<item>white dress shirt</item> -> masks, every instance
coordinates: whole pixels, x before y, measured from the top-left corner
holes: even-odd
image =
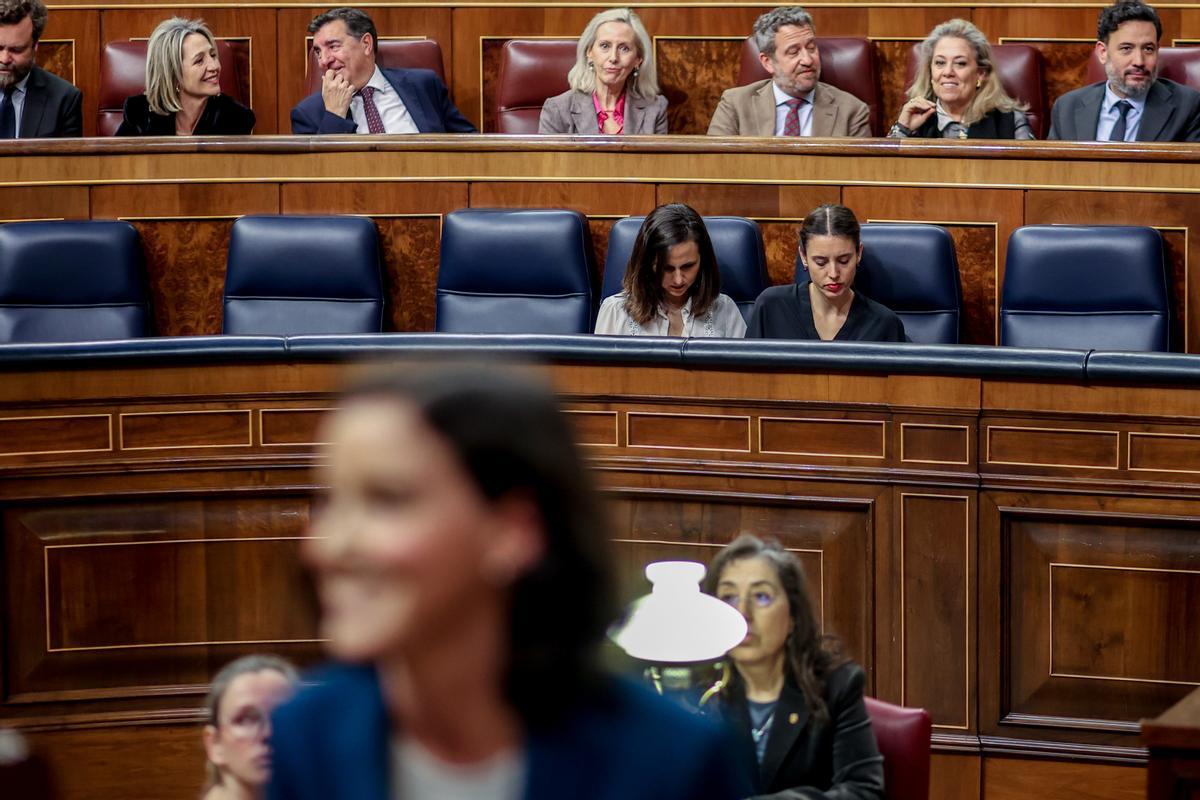
[[[691,298],[682,307],[683,337],[712,338],[744,338],[747,324],[733,299],[721,293],[704,316],[696,318],[691,313]],[[662,308],[645,326],[639,324],[630,316],[625,307],[625,292],[605,298],[600,309],[595,330],[596,334],[642,336],[669,336],[669,318]]]
[[[1146,99],[1144,95],[1141,99],[1119,97],[1106,82],[1104,99],[1102,103],[1096,134],[1096,141],[1108,141],[1120,115],[1115,105],[1122,100],[1129,102],[1131,107],[1126,114],[1126,128],[1124,141],[1128,142],[1135,141],[1140,127],[1140,120],[1145,108]]]
[[[26,95],[26,86],[30,76],[28,72],[17,84],[10,99],[13,107],[15,124],[14,133],[14,138],[20,138],[20,134],[23,117],[23,111]]]
[[[786,119],[790,109],[787,104],[788,100],[796,99],[781,90],[773,81],[772,86],[775,102],[775,136],[783,136],[786,123]],[[797,110],[801,137],[812,137],[813,100],[815,93],[815,87],[801,99],[806,101],[799,106]]]
[[[367,85],[375,89],[372,99],[380,115],[386,134],[415,134],[420,132],[399,95],[383,74],[377,65]],[[369,127],[364,108],[362,97],[356,94],[351,101],[351,115],[357,126],[357,133],[364,134],[369,133]]]

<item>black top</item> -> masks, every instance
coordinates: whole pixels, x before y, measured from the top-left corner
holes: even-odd
[[[249,135],[257,121],[254,112],[226,95],[220,94],[209,98],[193,132],[196,135]],[[176,136],[175,114],[161,115],[151,112],[145,93],[126,98],[123,110],[124,116],[116,136]]]
[[[1015,139],[1016,133],[1015,115],[1012,111],[1004,112],[998,109],[994,109],[984,117],[967,128],[967,139]],[[941,138],[941,133],[938,129],[938,116],[935,112],[914,132],[913,137],[934,138]]]
[[[757,298],[745,337],[750,338],[821,340],[814,322],[808,283],[769,287]],[[845,322],[832,341],[908,342],[901,319],[894,312],[856,291]]]

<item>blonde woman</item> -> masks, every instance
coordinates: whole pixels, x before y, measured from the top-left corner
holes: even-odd
[[[969,21],[953,19],[936,27],[920,46],[920,60],[915,79],[908,92],[909,99],[889,133],[891,138],[1034,139],[1025,112],[1029,108],[1006,93],[993,67],[992,51],[986,37]]]
[[[124,117],[116,136],[248,135],[256,124],[254,112],[220,92],[220,64],[213,35],[202,22],[175,17],[161,22],[151,35],[147,50],[145,93],[127,98],[124,105]]]
[[[539,134],[667,134],[667,100],[659,92],[650,37],[636,13],[627,7],[599,12],[589,22],[578,42],[576,63],[568,73],[569,90],[544,102],[539,122]]]

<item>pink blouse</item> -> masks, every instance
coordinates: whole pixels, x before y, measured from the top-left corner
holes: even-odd
[[[625,93],[621,94],[612,112],[605,111],[602,106],[598,94],[594,92],[593,95],[594,105],[597,116],[598,127],[601,133],[604,133],[604,125],[610,114],[618,126],[617,134],[622,134],[624,126]]]

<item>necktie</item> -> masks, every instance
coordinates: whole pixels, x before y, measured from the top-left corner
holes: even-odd
[[[792,98],[785,101],[788,109],[785,119],[783,135],[795,137],[801,135],[799,116],[799,109],[807,100],[796,98]]]
[[[367,121],[369,134],[381,134],[386,132],[381,116],[373,100],[373,95],[376,90],[374,87],[366,86],[357,93],[362,98],[364,111]]]
[[[1127,115],[1133,106],[1127,100],[1121,100],[1116,105],[1119,115],[1110,135],[1109,141],[1125,141],[1125,137],[1127,129]]]
[[[0,100],[0,139],[16,139],[16,125],[15,108],[13,104],[13,94],[16,88],[15,84],[3,89],[3,96]]]

